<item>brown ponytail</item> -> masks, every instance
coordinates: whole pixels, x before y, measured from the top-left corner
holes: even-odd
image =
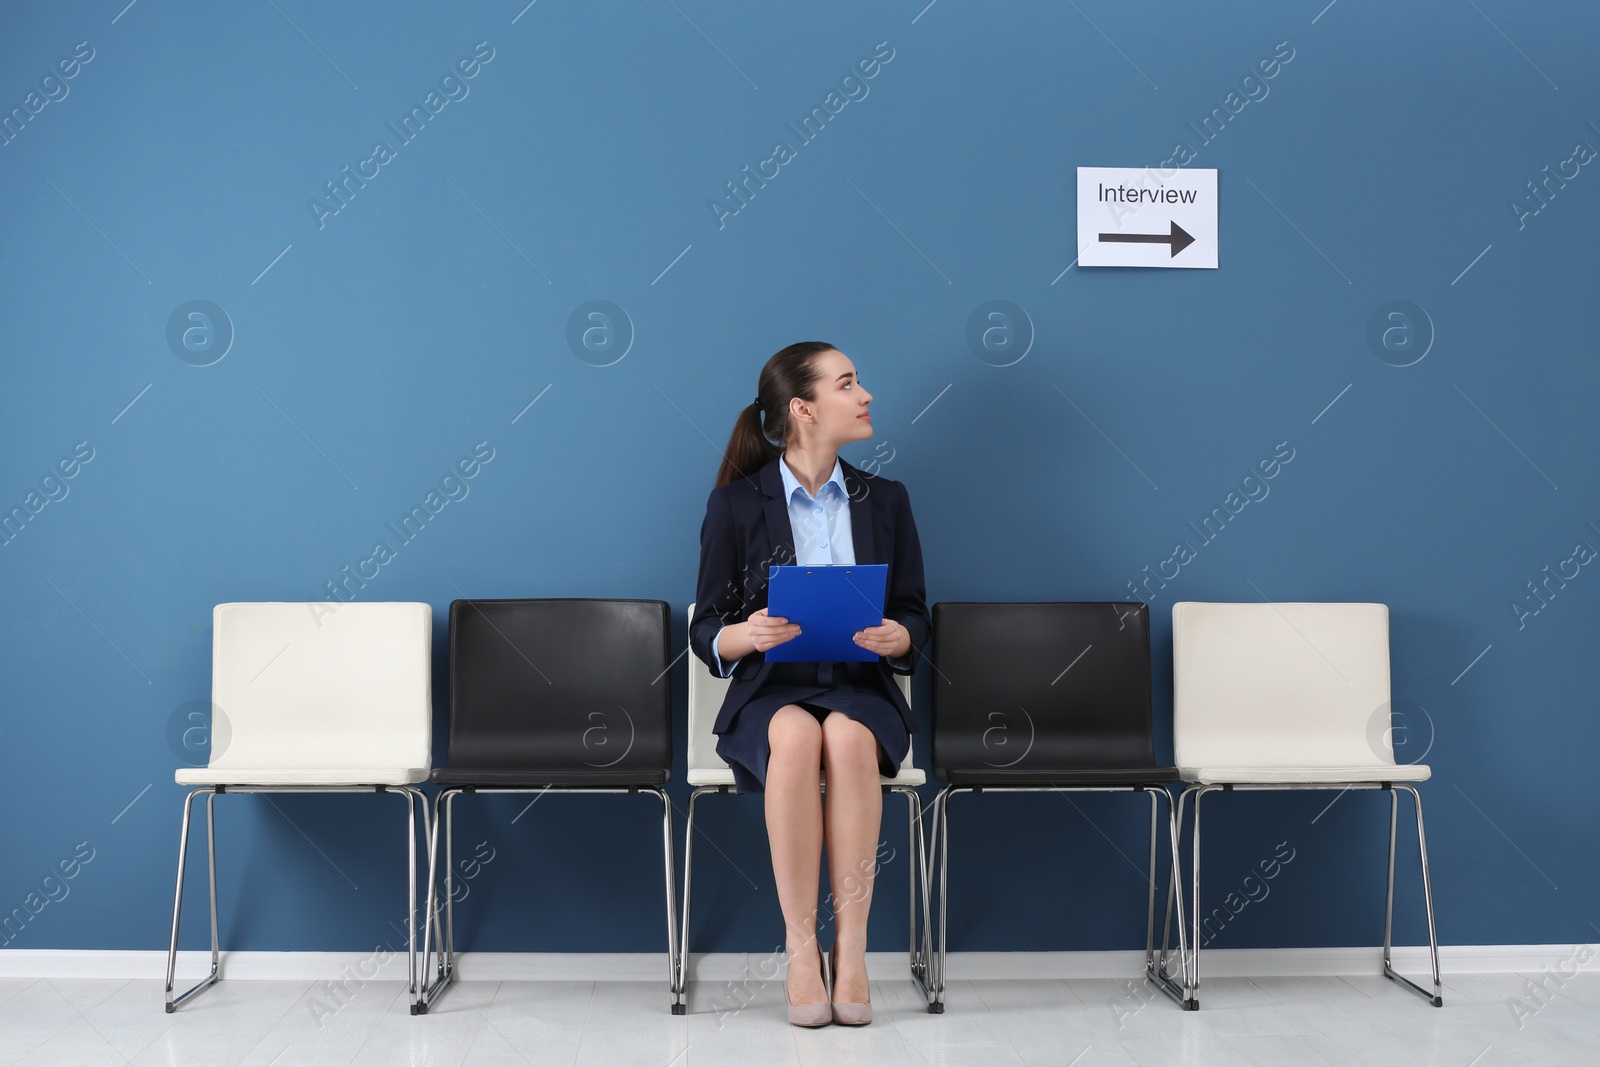
[[[797,396],[808,401],[815,401],[815,384],[820,376],[815,357],[836,347],[825,342],[807,341],[789,345],[772,356],[761,370],[758,383],[758,403],[746,403],[736,420],[715,484],[719,487],[743,477],[752,476],[782,451],[790,436],[789,400]]]

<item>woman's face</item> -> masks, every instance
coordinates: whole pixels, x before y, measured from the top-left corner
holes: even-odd
[[[809,402],[797,397],[791,400],[791,418],[802,436],[800,441],[813,447],[825,443],[837,447],[849,442],[872,438],[872,430],[868,406],[873,398],[859,382],[853,362],[841,352],[830,350],[816,356],[816,367],[821,372],[815,386],[816,399]]]

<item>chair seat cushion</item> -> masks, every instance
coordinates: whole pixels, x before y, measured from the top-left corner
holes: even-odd
[[[1134,786],[1178,781],[1180,777],[1177,767],[1152,766],[1126,768],[1059,769],[971,768],[935,769],[938,777],[955,785],[992,786],[996,787],[1015,786]]]
[[[687,775],[687,782],[694,787],[713,787],[720,786],[733,787],[735,783],[732,771],[725,769],[691,769]],[[921,787],[927,781],[925,772],[917,768],[902,769],[894,778],[884,778],[880,776],[880,784],[895,787]]]
[[[1328,766],[1196,767],[1182,767],[1179,772],[1185,781],[1203,784],[1230,784],[1253,783],[1267,784],[1416,782],[1427,780],[1431,775],[1430,767],[1419,764],[1370,764],[1366,765]]]
[[[686,776],[687,782],[694,787],[710,787],[723,786],[732,787],[734,783],[734,777],[732,771],[727,769],[690,768]]]
[[[597,769],[493,768],[447,767],[434,770],[430,780],[435,784],[450,786],[479,786],[487,788],[603,787],[661,786],[668,781],[669,773],[665,768]]]
[[[377,785],[396,786],[422,783],[428,779],[428,768],[305,768],[195,767],[178,769],[175,773],[176,784],[192,786],[228,785],[233,786],[257,785],[262,786],[356,786]]]

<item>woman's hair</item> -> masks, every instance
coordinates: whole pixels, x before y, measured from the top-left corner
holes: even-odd
[[[835,350],[835,346],[818,340],[793,343],[775,353],[762,368],[758,383],[759,406],[747,402],[737,418],[716,479],[718,487],[755,473],[781,452],[790,435],[789,400],[797,396],[808,401],[815,401],[815,385],[821,373],[816,366],[816,357],[822,353]]]

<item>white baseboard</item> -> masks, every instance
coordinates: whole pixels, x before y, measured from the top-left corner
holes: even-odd
[[[464,952],[458,956],[459,978],[469,981],[664,981],[668,975],[666,953],[598,953]],[[950,952],[948,959],[948,980],[1045,979],[1125,979],[1142,973],[1142,950],[1109,951],[999,952]],[[223,952],[221,970],[223,978],[304,981],[358,978],[403,981],[405,976],[405,954],[382,952]],[[1380,948],[1335,948],[1202,949],[1202,968],[1205,977],[1339,976],[1382,973]],[[0,950],[0,977],[131,979],[165,978],[165,951],[36,950]],[[1550,945],[1440,946],[1440,966],[1443,973],[1536,973],[1543,969],[1600,971],[1600,953],[1579,962],[1580,946]],[[727,981],[781,973],[782,959],[770,953],[711,953],[692,956],[689,974],[693,981]],[[1396,967],[1407,974],[1424,975],[1429,969],[1427,946],[1407,946],[1394,949]],[[194,980],[207,974],[210,954],[202,951],[179,952],[178,978]],[[869,965],[875,974],[890,978],[906,968],[905,953],[870,952]]]

